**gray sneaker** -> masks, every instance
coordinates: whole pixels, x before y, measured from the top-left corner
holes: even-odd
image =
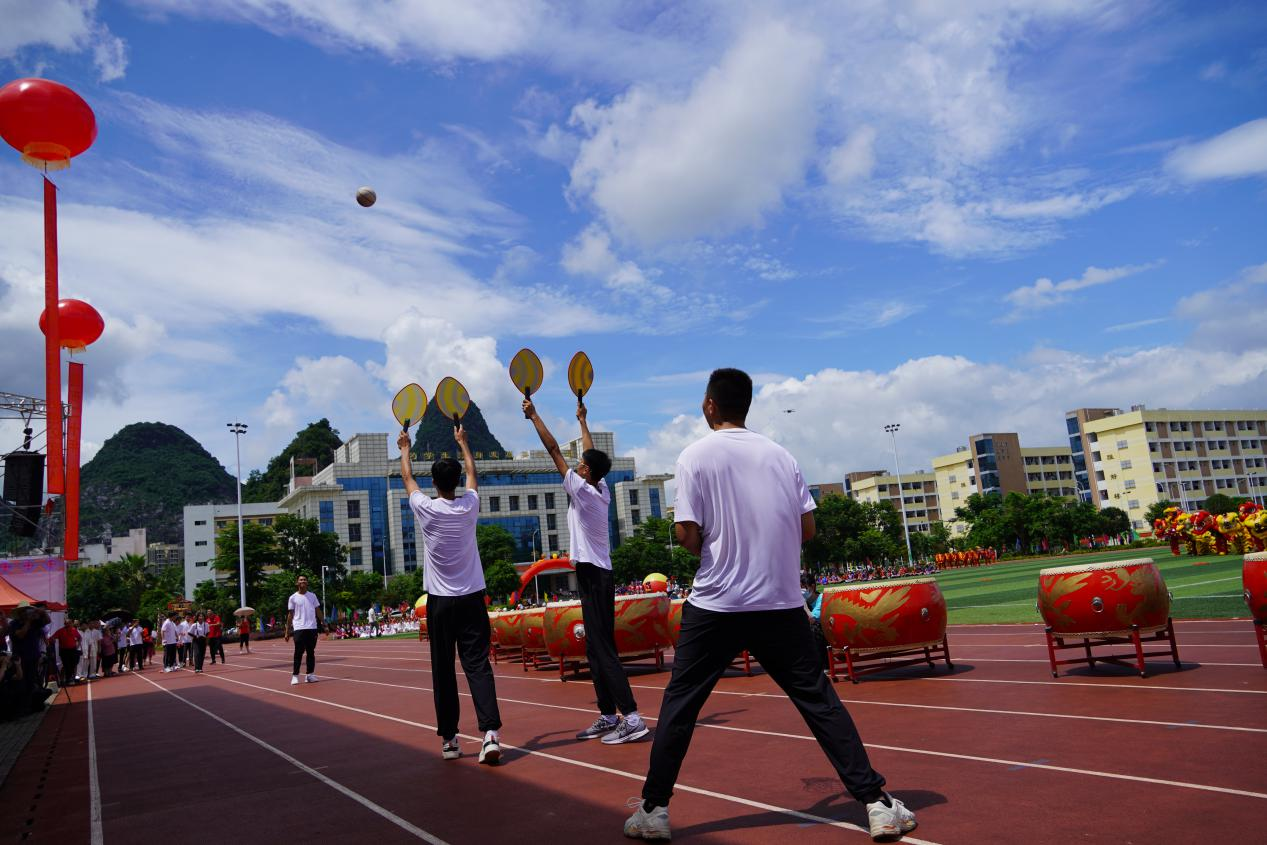
[[[576,734],[576,740],[585,740],[604,737],[609,733],[616,729],[619,723],[619,718],[614,715],[600,715],[591,726]]]
[[[640,717],[636,722],[622,717],[614,729],[602,737],[602,743],[612,745],[635,741],[644,737],[649,733],[649,729],[644,721]]]
[[[643,799],[637,798],[629,801],[628,806],[637,808],[632,816],[625,822],[623,830],[625,836],[630,838],[648,840],[658,840],[667,841],[671,839],[671,834],[667,807],[656,807],[650,812],[645,811],[643,807]]]
[[[917,824],[914,813],[907,809],[901,801],[885,793],[892,806],[886,806],[881,800],[866,805],[870,832],[874,841],[881,842],[894,840],[916,828]]]
[[[457,759],[461,757],[461,750],[456,736],[444,741],[442,747],[442,758],[448,760]]]

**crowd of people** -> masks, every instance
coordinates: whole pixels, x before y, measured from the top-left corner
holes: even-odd
[[[392,618],[385,621],[362,622],[344,621],[330,626],[329,635],[331,639],[344,639],[375,638],[400,634],[417,633],[420,624],[417,619],[401,618]]]
[[[935,563],[927,562],[917,562],[912,564],[903,563],[893,564],[867,564],[850,569],[835,569],[815,574],[802,573],[802,584],[805,589],[850,583],[904,577],[911,577],[933,575],[939,571]]]

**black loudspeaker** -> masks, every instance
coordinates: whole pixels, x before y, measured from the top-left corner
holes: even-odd
[[[9,531],[16,536],[31,537],[35,535],[41,512],[45,455],[33,452],[15,452],[5,456],[4,467],[3,499],[13,507]]]

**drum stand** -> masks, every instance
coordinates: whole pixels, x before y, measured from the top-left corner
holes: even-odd
[[[1253,624],[1255,630],[1261,661],[1264,667],[1267,668],[1267,621],[1254,620]]]
[[[619,662],[623,664],[651,658],[655,660],[656,671],[662,671],[664,667],[664,659],[665,649],[658,647],[651,651],[634,653],[618,653]],[[560,679],[566,681],[567,665],[571,665],[573,673],[579,675],[582,668],[588,668],[588,662],[584,657],[571,659],[565,658],[558,661]],[[554,662],[551,657],[550,662]]]
[[[1056,635],[1050,626],[1045,628],[1045,633],[1052,675],[1058,677],[1058,665],[1087,664],[1093,669],[1098,661],[1137,669],[1141,678],[1146,677],[1145,657],[1171,657],[1176,668],[1182,668],[1173,627],[1173,622],[1169,617],[1166,626],[1143,638],[1137,625],[1120,635],[1081,637],[1074,635]],[[1092,654],[1092,647],[1133,645],[1133,652],[1098,656]],[[1085,653],[1081,657],[1057,660],[1056,651],[1078,649]],[[1169,649],[1149,652],[1144,650],[1145,644],[1168,643]],[[1067,643],[1066,639],[1080,639],[1081,643]],[[1260,629],[1260,648],[1264,648],[1263,635]],[[1267,656],[1263,663],[1267,666]]]
[[[490,658],[494,664],[499,663],[501,658],[509,660],[515,660],[522,659],[522,646],[502,646],[494,639],[490,644]]]
[[[852,683],[857,684],[861,675],[884,672],[897,668],[927,663],[930,668],[935,668],[934,659],[943,658],[950,672],[955,670],[950,658],[947,638],[943,635],[941,642],[920,647],[902,648],[889,650],[879,649],[853,649],[847,646],[841,649],[827,647],[829,674],[833,682],[838,680],[837,663],[840,657],[844,658],[846,675]],[[880,664],[858,669],[858,664]]]

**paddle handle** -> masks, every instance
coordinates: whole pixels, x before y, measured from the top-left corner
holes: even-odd
[[[524,390],[524,397],[526,401],[531,401],[531,388],[526,387]],[[525,419],[531,419],[531,415],[525,411]]]

